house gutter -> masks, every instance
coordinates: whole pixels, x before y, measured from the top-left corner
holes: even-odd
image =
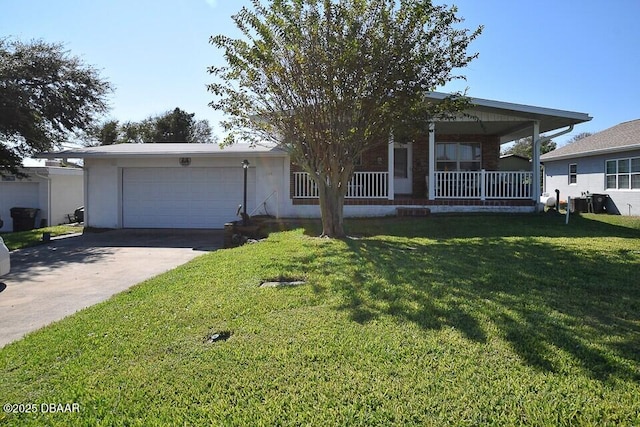
[[[548,162],[564,160],[570,159],[574,159],[578,157],[590,157],[594,156],[610,154],[620,152],[624,152],[632,150],[640,150],[640,144],[634,144],[625,146],[609,148],[594,150],[585,152],[581,152],[565,154],[556,155],[552,157],[546,157],[545,159],[541,159],[542,162]]]
[[[562,135],[569,133],[573,130],[575,125],[571,124],[570,126],[569,124],[569,128],[549,136],[544,136],[540,138],[539,137],[540,144],[547,141]]]

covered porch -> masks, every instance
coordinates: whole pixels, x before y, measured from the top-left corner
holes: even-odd
[[[574,125],[592,119],[588,114],[472,98],[475,107],[452,120],[432,122],[427,135],[410,140],[396,140],[392,138],[358,160],[356,171],[348,184],[345,205],[448,206],[525,206],[536,207],[541,193],[540,182],[540,146],[543,141],[571,131]],[[499,170],[500,145],[529,136],[533,139],[533,157],[529,170]],[[318,190],[310,176],[304,172],[291,171],[293,204],[316,204]],[[431,93],[430,102],[440,102],[447,94]],[[541,134],[554,131],[553,135],[542,136]]]

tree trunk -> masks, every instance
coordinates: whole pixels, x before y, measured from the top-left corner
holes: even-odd
[[[319,194],[319,200],[322,219],[322,237],[340,238],[345,237],[343,215],[344,202],[346,190],[336,185],[327,184],[326,182],[318,182]]]

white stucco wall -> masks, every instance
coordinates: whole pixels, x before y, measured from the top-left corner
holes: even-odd
[[[283,217],[286,210],[286,203],[288,199],[288,184],[289,186],[288,172],[285,172],[285,165],[288,169],[288,160],[284,158],[264,157],[266,158],[248,158],[249,162],[256,167],[256,199],[253,205],[253,215],[257,215],[266,214],[277,217]]]
[[[40,192],[40,187],[44,186],[39,179],[33,177],[29,177],[21,180],[11,181],[0,181],[0,217],[3,221],[3,225],[0,229],[3,232],[10,232],[13,228],[13,223],[10,214],[11,208],[15,207],[40,208],[41,203]]]
[[[51,211],[49,217],[49,225],[58,225],[68,222],[67,214],[73,213],[76,208],[84,205],[83,178],[83,171],[79,169],[59,168],[49,168],[49,175],[51,182],[50,199],[50,206]]]
[[[567,196],[572,198],[581,197],[582,193],[587,192],[598,194],[607,194],[610,199],[607,208],[609,212],[627,215],[640,216],[640,189],[628,190],[606,189],[606,180],[605,175],[606,161],[610,160],[640,156],[640,150],[629,152],[585,157],[568,160],[548,161],[544,163],[545,176],[544,181],[544,191],[553,195],[556,188],[560,191],[560,200],[567,200]],[[568,184],[568,172],[569,164],[576,164],[578,174],[576,184]]]
[[[396,206],[380,205],[363,206],[361,205],[346,205],[344,208],[344,217],[371,217],[395,215],[396,211]],[[289,202],[284,217],[299,218],[320,218],[321,216],[319,205],[294,205],[289,198]]]
[[[122,228],[122,169],[127,168],[182,168],[177,158],[139,158],[131,157],[112,159],[86,159],[84,164],[86,173],[85,194],[85,224],[90,227],[101,228]],[[250,167],[254,169],[256,174],[256,186],[255,199],[247,201],[248,212],[253,212],[253,215],[266,214],[277,216],[281,216],[285,210],[286,202],[283,193],[288,190],[288,179],[284,178],[284,171],[285,159],[281,157],[255,157],[240,155],[236,157],[192,157],[190,167],[194,168],[211,167],[236,167],[241,168],[241,162],[245,159],[249,161]]]
[[[119,228],[121,214],[118,210],[121,205],[121,175],[118,174],[119,171],[116,160],[98,160],[86,159],[84,163],[85,173],[85,226],[100,228]]]
[[[0,217],[4,220],[4,225],[0,230],[4,232],[12,231],[13,224],[9,209],[16,207],[36,208],[40,210],[36,218],[35,226],[39,228],[41,224],[56,225],[67,222],[65,215],[84,203],[83,190],[83,173],[81,169],[54,167],[40,167],[25,169],[28,177],[12,181],[0,181]]]

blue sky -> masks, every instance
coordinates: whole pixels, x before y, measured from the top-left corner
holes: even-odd
[[[470,48],[480,53],[480,57],[460,72],[467,76],[467,81],[439,89],[446,91],[469,88],[469,96],[587,113],[594,117],[591,122],[577,126],[574,133],[557,139],[560,144],[579,131],[598,132],[621,122],[640,118],[640,24],[636,21],[640,15],[640,0],[535,0],[455,0],[437,2],[457,5],[467,27],[485,26],[484,32]],[[22,40],[41,39],[50,42],[63,42],[70,52],[102,71],[102,75],[117,88],[112,96],[110,117],[123,121],[138,120],[178,107],[196,114],[197,119],[208,119],[216,129],[221,116],[207,105],[212,99],[205,86],[212,80],[206,70],[208,66],[222,64],[222,56],[208,41],[210,36],[218,34],[239,35],[230,18],[247,0],[0,0],[0,37],[12,36]]]

